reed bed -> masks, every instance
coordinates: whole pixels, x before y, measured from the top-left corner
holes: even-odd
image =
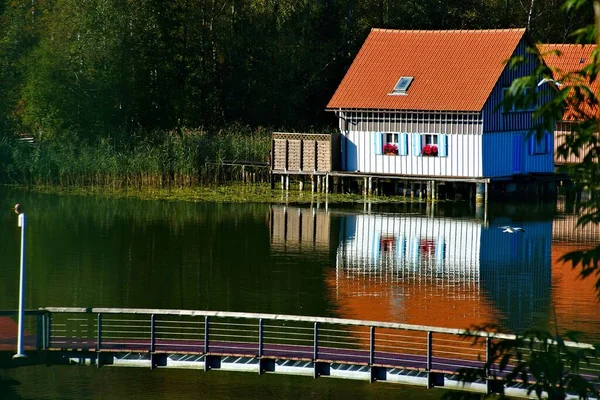
[[[181,188],[199,186],[244,179],[243,172],[248,172],[241,167],[230,163],[257,162],[265,163],[269,154],[271,133],[263,129],[252,130],[245,127],[234,127],[224,130],[212,131],[185,129],[180,131],[158,132],[119,141],[108,138],[101,139],[94,143],[85,142],[76,138],[68,141],[60,140],[26,143],[10,138],[0,138],[0,182],[12,184],[73,187],[138,188]],[[252,181],[264,181],[268,179],[268,167],[253,167]]]

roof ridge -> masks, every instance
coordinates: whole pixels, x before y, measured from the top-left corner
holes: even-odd
[[[509,28],[487,29],[434,29],[430,30],[422,29],[403,29],[381,28],[372,27],[370,31],[383,32],[408,33],[473,33],[496,32],[525,32],[527,28]]]
[[[560,46],[579,47],[586,47],[591,46],[589,47],[597,46],[597,44],[583,44],[563,43],[539,43],[539,45],[546,46]]]

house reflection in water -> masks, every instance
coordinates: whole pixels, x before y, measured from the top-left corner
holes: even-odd
[[[494,322],[513,330],[527,328],[537,323],[536,314],[546,312],[550,290],[551,267],[550,263],[551,221],[525,224],[526,234],[509,234],[498,228],[511,222],[506,220],[488,227],[480,220],[393,214],[389,215],[349,215],[343,218],[342,239],[337,253],[336,276],[332,283],[342,307],[367,319],[379,319],[425,325],[437,325],[457,328]]]
[[[270,212],[270,242],[272,250],[288,254],[293,254],[309,252],[315,252],[324,256],[330,252],[331,220],[329,213],[324,210],[313,208],[304,208],[281,206],[272,206]]]
[[[551,288],[551,247],[552,221],[520,223],[526,233],[512,234],[504,233],[500,226],[513,224],[509,219],[497,219],[489,226],[482,220],[474,218],[431,217],[420,214],[354,214],[295,208],[273,208],[271,222],[272,248],[291,252],[330,253],[335,268],[325,268],[325,276],[339,317],[461,328],[493,322],[514,331],[536,326],[547,327]]]

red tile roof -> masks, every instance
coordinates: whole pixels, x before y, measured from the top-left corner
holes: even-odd
[[[578,80],[578,76],[573,74],[592,62],[592,53],[596,46],[592,44],[583,45],[575,44],[540,44],[537,47],[546,65],[552,70],[554,79],[561,81],[564,85],[575,84],[585,84],[586,82],[582,80]],[[567,106],[563,115],[563,120],[577,120],[582,118],[581,113],[590,117],[598,115],[598,107],[583,103],[579,104],[578,112],[567,98]],[[600,85],[598,79],[590,85],[590,89],[597,94]]]
[[[452,30],[444,31],[372,29],[366,40],[328,105],[327,109],[371,109],[461,111],[481,111],[485,103],[505,67],[505,61],[510,58],[525,33],[525,29],[479,30]],[[389,95],[401,76],[412,76],[414,79],[406,95]]]
[[[596,46],[592,44],[585,45],[573,44],[539,44],[537,47],[545,62],[552,70],[562,74],[579,70],[591,61],[591,55]],[[561,54],[556,54],[557,51]]]

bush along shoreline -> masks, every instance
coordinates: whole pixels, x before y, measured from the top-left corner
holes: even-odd
[[[270,148],[271,132],[261,128],[253,130],[245,127],[233,127],[216,131],[185,129],[178,131],[158,131],[151,134],[123,139],[102,138],[92,143],[76,138],[29,142],[7,137],[0,137],[0,183],[44,187],[56,186],[68,189],[80,188],[139,189],[187,188],[217,184],[229,181],[243,181],[247,178],[252,181],[268,181],[268,157]],[[248,173],[241,165],[245,162],[255,165]]]

